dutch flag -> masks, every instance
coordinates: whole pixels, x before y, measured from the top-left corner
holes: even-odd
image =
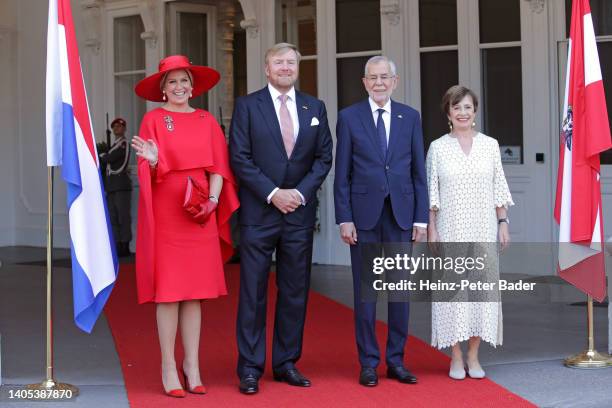
[[[74,307],[75,324],[81,329],[90,333],[110,294],[117,276],[118,266],[108,214],[88,106],[69,0],[50,0],[47,43],[46,108],[47,166],[62,166],[62,176],[67,186],[67,198],[71,243]]]

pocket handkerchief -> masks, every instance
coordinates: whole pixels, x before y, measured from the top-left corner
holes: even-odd
[[[315,126],[319,125],[319,120],[315,117],[313,117],[311,121],[310,127],[311,126]]]

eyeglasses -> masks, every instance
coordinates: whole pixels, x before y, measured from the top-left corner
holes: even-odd
[[[365,76],[365,79],[370,82],[376,82],[379,78],[382,82],[386,82],[389,81],[394,78],[395,78],[395,75],[391,75],[384,74],[380,75],[369,75]]]

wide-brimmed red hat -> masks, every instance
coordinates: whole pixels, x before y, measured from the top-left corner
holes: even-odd
[[[220,79],[220,73],[209,67],[204,66],[192,65],[189,61],[187,57],[180,55],[173,55],[165,58],[160,61],[157,73],[151,75],[143,79],[136,85],[135,90],[137,95],[147,100],[155,102],[163,102],[163,94],[160,85],[165,74],[173,70],[182,69],[188,70],[192,74],[193,84],[192,97],[199,96],[216,85]]]

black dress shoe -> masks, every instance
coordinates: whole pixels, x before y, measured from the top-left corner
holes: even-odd
[[[129,248],[129,242],[120,242],[116,243],[116,252],[118,257],[126,257],[131,255]]]
[[[251,374],[247,374],[241,378],[239,386],[239,391],[244,394],[255,394],[259,391],[258,384],[258,379],[255,375]]]
[[[294,369],[289,369],[281,373],[277,372],[273,372],[273,377],[275,381],[285,382],[293,386],[308,387],[312,386],[310,380],[303,376],[297,369],[293,368]]]
[[[378,376],[375,369],[369,367],[365,367],[361,369],[359,379],[359,383],[364,386],[371,387],[378,385]]]
[[[387,372],[387,377],[391,379],[397,379],[399,382],[409,384],[417,384],[417,379],[412,373],[402,366],[397,366],[395,367],[388,367]]]

